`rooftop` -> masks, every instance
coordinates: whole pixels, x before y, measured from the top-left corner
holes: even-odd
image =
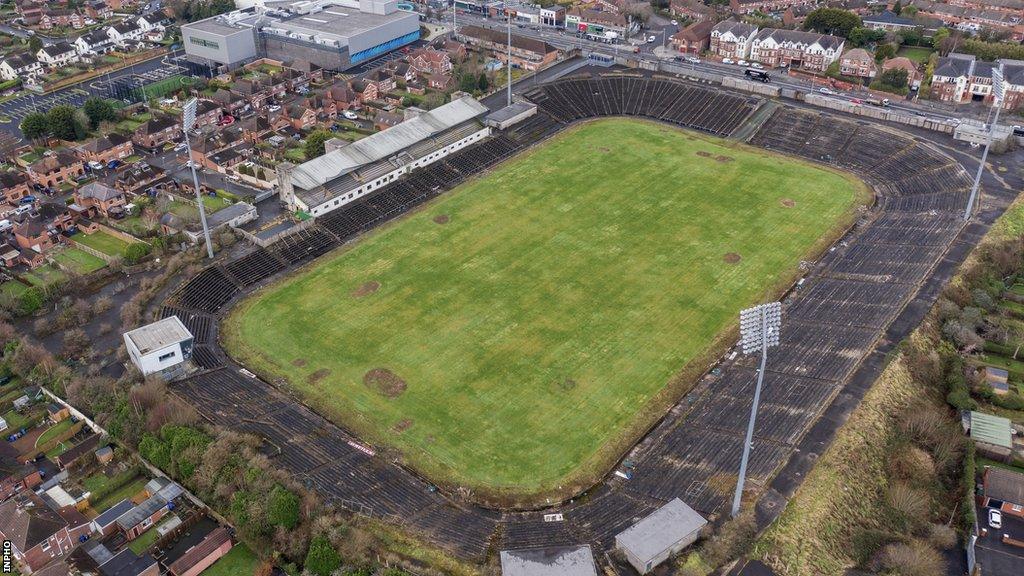
[[[166,347],[179,342],[192,338],[192,335],[176,315],[135,329],[126,333],[125,337],[131,340],[138,350],[143,354]]]
[[[675,498],[648,516],[616,536],[616,543],[623,548],[630,550],[634,556],[644,562],[651,560],[692,533],[706,526],[708,521],[679,499]]]
[[[971,422],[970,435],[973,440],[1006,448],[1012,448],[1012,438],[1011,423],[1009,419],[984,413],[971,411]]]
[[[360,167],[388,157],[439,133],[487,113],[488,109],[470,96],[465,96],[385,130],[376,133],[359,140],[344,148],[333,151],[297,166],[292,175],[292,182],[298,188],[310,190],[350,173]]]
[[[1024,504],[1024,474],[1001,468],[991,467],[986,470],[984,479],[985,495],[990,498],[1019,505]]]
[[[510,551],[500,551],[501,570],[502,576],[597,576],[597,571],[595,566],[591,549],[588,545],[573,547],[563,547]]]

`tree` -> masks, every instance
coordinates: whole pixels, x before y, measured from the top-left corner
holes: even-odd
[[[43,138],[49,133],[50,127],[47,114],[40,112],[35,112],[25,116],[20,125],[20,128],[25,138],[31,140],[37,140]]]
[[[306,570],[317,576],[328,576],[340,567],[342,563],[341,558],[326,537],[322,536],[317,536],[311,541],[304,565]]]
[[[296,527],[301,519],[300,503],[300,498],[295,494],[282,486],[279,485],[274,487],[269,496],[268,509],[268,519],[271,524],[291,530]]]
[[[937,50],[941,50],[944,41],[950,37],[951,32],[947,27],[942,27],[937,30],[933,36],[932,41],[933,49]]]
[[[135,242],[126,246],[123,251],[123,258],[126,264],[132,265],[138,262],[149,254],[151,247],[147,244],[140,242]]]
[[[895,45],[891,43],[880,44],[876,49],[875,56],[876,61],[880,62],[895,57],[897,51]]]
[[[896,1],[893,6],[892,11],[894,14],[899,15],[901,14],[903,9],[901,0],[896,0]]]
[[[304,147],[306,159],[309,160],[321,156],[325,153],[325,142],[333,138],[333,134],[329,131],[324,129],[317,129],[307,136]]]
[[[28,44],[30,51],[33,56],[43,47],[43,43],[40,37],[36,35],[34,35],[29,38]]]
[[[903,9],[901,14],[905,17],[912,18],[918,14],[918,8],[915,6],[908,6]]]
[[[882,72],[878,80],[882,86],[891,88],[898,92],[905,90],[908,85],[908,71],[901,68],[893,68]]]
[[[489,82],[487,77],[485,73],[481,72],[478,81],[477,85],[478,89],[482,92],[486,92],[489,86]]]
[[[47,118],[51,134],[55,137],[63,140],[72,141],[83,139],[88,132],[86,125],[81,122],[82,118],[78,117],[76,108],[69,106],[58,106],[51,109],[47,114]]]
[[[862,26],[862,20],[854,13],[846,10],[835,8],[818,8],[809,13],[804,23],[804,29],[845,37],[855,28]]]
[[[111,103],[105,99],[101,98],[90,98],[85,101],[82,109],[88,118],[90,127],[95,130],[101,122],[116,120],[117,115]]]
[[[859,47],[884,41],[887,34],[882,30],[875,30],[863,27],[857,27],[852,29],[847,38],[851,45],[855,47]]]

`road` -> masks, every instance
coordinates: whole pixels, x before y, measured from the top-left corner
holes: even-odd
[[[987,535],[980,535],[976,543],[976,551],[977,561],[981,565],[983,574],[994,576],[1012,576],[1024,574],[1024,549],[1005,544],[1001,540],[1002,534],[1007,534],[1016,539],[1024,539],[1024,521],[1004,513],[1002,517],[1003,525],[1001,529],[989,529]],[[988,509],[979,507],[977,513],[979,527],[988,527]]]

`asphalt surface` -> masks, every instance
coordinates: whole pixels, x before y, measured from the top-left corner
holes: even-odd
[[[1024,540],[1024,519],[1016,518],[1006,513],[1002,514],[1002,527],[998,529],[990,528],[988,522],[988,508],[977,508],[978,528],[987,528],[987,534],[978,536],[976,544],[976,560],[982,567],[982,573],[991,576],[1013,576],[1024,574],[1024,548],[1018,547],[1003,543],[1001,539],[1004,534],[1019,540]]]

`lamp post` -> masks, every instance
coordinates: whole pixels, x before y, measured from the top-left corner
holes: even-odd
[[[506,6],[507,20],[507,60],[506,64],[507,72],[507,104],[509,107],[512,103],[512,74],[511,70],[512,66],[511,57],[511,11]]]
[[[980,187],[980,182],[994,136],[994,132],[997,125],[1002,106],[1002,101],[1005,94],[1005,88],[1003,82],[1002,62],[992,72],[993,85],[992,90],[994,96],[993,100],[994,118],[990,109],[988,131],[983,152],[972,186],[968,202],[964,214],[964,220],[969,221],[971,217]]]
[[[192,98],[183,106],[183,119],[182,126],[185,139],[188,164],[191,170],[194,188],[205,239],[208,256],[211,260],[214,256],[201,193],[196,169],[195,162],[191,160],[191,150],[189,134],[195,123],[196,118],[197,98]]]
[[[749,456],[752,445],[753,435],[767,357],[767,348],[779,345],[779,334],[781,326],[781,303],[773,302],[755,306],[741,311],[740,320],[741,343],[744,355],[760,351],[761,359],[750,416],[745,438],[737,483],[732,505],[731,516],[735,517],[739,513]]]

